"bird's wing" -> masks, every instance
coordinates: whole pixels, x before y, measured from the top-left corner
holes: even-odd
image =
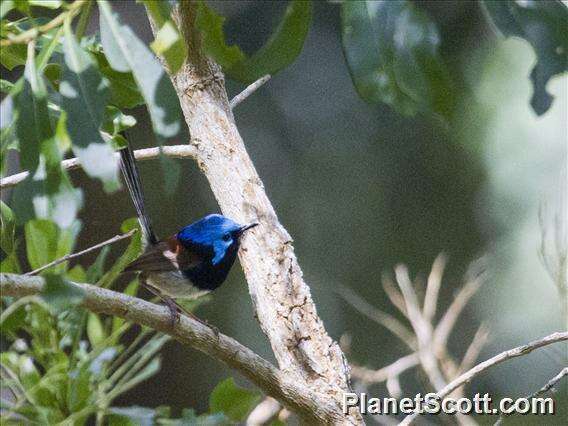
[[[164,272],[189,269],[199,264],[202,260],[199,255],[188,250],[173,236],[166,240],[157,243],[148,247],[144,253],[126,267],[124,271]]]

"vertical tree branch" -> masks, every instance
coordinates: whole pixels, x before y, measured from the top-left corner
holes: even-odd
[[[197,164],[206,177],[223,213],[241,223],[257,221],[261,224],[244,237],[239,255],[247,280],[256,315],[263,331],[268,338],[281,370],[335,404],[337,414],[327,421],[334,423],[361,424],[362,419],[356,410],[346,417],[341,412],[342,394],[349,389],[349,370],[341,349],[328,335],[318,315],[308,285],[303,281],[302,272],[295,256],[291,237],[279,221],[250,158],[235,123],[224,86],[224,78],[218,65],[207,58],[201,48],[201,37],[195,26],[197,4],[192,1],[182,1],[175,15],[186,41],[188,49],[188,60],[176,75],[171,75],[191,136],[190,145],[195,146]]]

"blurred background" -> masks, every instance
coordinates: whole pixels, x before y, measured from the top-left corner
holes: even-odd
[[[393,335],[349,306],[335,290],[342,286],[352,289],[370,304],[396,315],[382,288],[380,280],[400,262],[407,265],[413,276],[426,277],[436,256],[443,251],[450,259],[442,288],[441,307],[447,306],[460,286],[469,264],[484,255],[488,270],[488,280],[467,308],[450,340],[450,350],[460,359],[479,325],[485,322],[492,333],[480,359],[567,327],[556,287],[540,258],[542,238],[554,238],[554,215],[566,219],[567,75],[551,79],[547,90],[556,97],[550,111],[538,118],[528,104],[532,90],[528,76],[536,58],[533,50],[523,39],[500,39],[487,23],[477,1],[418,2],[440,28],[442,36],[441,54],[449,65],[457,89],[447,95],[460,106],[449,124],[426,116],[404,117],[385,105],[368,105],[357,95],[347,70],[340,40],[340,7],[332,2],[314,2],[313,19],[304,48],[298,60],[235,109],[235,117],[242,136],[282,223],[293,237],[297,255],[323,321],[334,340],[346,335],[351,337],[350,359],[357,364],[379,369],[409,352]],[[190,407],[203,411],[214,384],[234,373],[203,355],[173,342],[166,347],[161,373],[117,402],[126,405]],[[177,187],[166,191],[162,170],[150,161],[140,165],[148,205],[158,234],[164,237],[205,214],[219,211],[206,180],[190,160],[178,161],[183,171]],[[273,359],[266,339],[256,323],[242,270],[234,267],[227,283],[216,292],[212,301],[199,308],[196,314],[269,359]],[[495,397],[530,395],[567,364],[566,346],[556,345],[491,370],[471,384],[467,392],[491,393]],[[135,214],[127,192],[104,193],[100,184],[75,171],[72,178],[86,190],[79,247],[86,247],[116,234],[122,221]],[[207,3],[227,18],[225,29],[230,41],[238,43],[245,52],[253,52],[265,42],[286,7],[284,2],[222,2]],[[127,1],[115,3],[115,8],[147,42],[152,39],[143,6]],[[139,123],[129,134],[135,148],[155,146],[145,109],[132,110]],[[423,390],[424,379],[412,370],[401,377],[405,396]],[[230,97],[242,90],[242,85],[226,81]],[[385,390],[378,385],[370,393],[383,396]],[[186,134],[170,144],[186,143]],[[91,24],[92,31],[99,19],[94,12]],[[120,253],[119,247],[112,247],[114,257]]]

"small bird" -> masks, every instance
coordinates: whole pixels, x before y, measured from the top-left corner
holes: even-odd
[[[195,298],[212,291],[223,284],[236,258],[241,238],[246,231],[258,225],[258,223],[252,223],[243,226],[220,214],[211,214],[183,228],[173,236],[161,241],[157,237],[152,228],[150,219],[146,212],[139,173],[132,150],[128,146],[120,150],[121,168],[127,187],[133,201],[146,245],[144,252],[124,269],[124,272],[139,272],[139,280],[145,287],[164,301],[172,314],[172,326],[179,319],[179,310],[193,317],[176,303],[173,299]]]

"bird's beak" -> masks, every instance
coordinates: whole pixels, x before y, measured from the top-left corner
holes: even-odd
[[[250,229],[259,225],[259,223],[255,222],[248,224],[241,227],[239,231],[240,235],[241,234]]]

